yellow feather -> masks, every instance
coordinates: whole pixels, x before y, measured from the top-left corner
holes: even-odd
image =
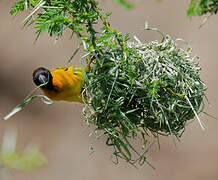
[[[43,89],[42,87],[42,90],[46,96],[47,96],[52,100],[57,101],[64,100],[62,101],[78,102],[82,103],[81,91],[84,79],[83,80],[82,69],[78,67],[70,66],[71,67],[63,68],[58,68],[51,71],[51,74],[53,78],[52,80],[54,87],[55,85],[55,90],[51,90]],[[83,69],[87,72],[89,70],[89,66],[87,66]]]

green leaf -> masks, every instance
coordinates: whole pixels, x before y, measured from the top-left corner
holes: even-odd
[[[80,49],[82,45],[82,43],[80,43],[76,49],[73,54],[68,61],[69,64],[78,52]]]
[[[134,7],[133,4],[130,3],[125,0],[112,0],[115,1],[117,3],[121,4],[124,8],[131,9]]]
[[[16,15],[19,11],[23,11],[25,7],[25,0],[21,0],[16,2],[15,3],[12,7],[10,11],[11,16],[12,15]]]
[[[44,103],[49,105],[53,104],[53,101],[52,101],[47,97],[43,95],[34,95],[36,96],[32,96],[30,97],[25,99],[24,102],[23,102],[14,108],[9,114],[4,117],[4,120],[8,120],[9,119],[15,114],[20,111],[30,102],[34,99],[36,98],[40,98]]]
[[[106,12],[106,16],[108,17],[108,16],[112,15],[112,12]]]
[[[131,158],[131,154],[127,146],[129,146],[123,142],[123,141],[119,139],[119,143],[128,156],[129,161]]]
[[[189,7],[187,10],[187,16],[189,17],[196,16],[198,16],[196,15],[201,16],[208,13],[212,14],[216,14],[218,10],[218,1],[216,0],[191,0]]]
[[[152,81],[149,85],[149,86],[148,90],[150,91],[148,91],[151,96],[155,98],[158,98],[158,92],[161,86],[160,86],[162,82],[160,78],[159,80]]]
[[[44,155],[40,152],[39,151],[37,147],[30,145],[26,147],[23,152],[16,152],[18,151],[11,153],[0,153],[0,164],[10,169],[26,170],[30,170],[43,167],[47,162],[47,161]]]
[[[131,155],[129,151],[125,144],[118,138],[117,138],[113,140],[113,142],[116,147],[118,151],[127,162],[130,160],[131,156]],[[126,153],[126,154],[122,151],[124,150]],[[121,148],[122,146],[123,150]]]

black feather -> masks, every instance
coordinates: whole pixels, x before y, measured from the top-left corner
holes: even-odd
[[[52,82],[52,78],[53,78],[49,70],[45,68],[41,67],[39,69],[38,67],[35,71],[34,69],[33,76],[33,80],[36,85],[46,89],[53,90],[54,88],[54,86]]]

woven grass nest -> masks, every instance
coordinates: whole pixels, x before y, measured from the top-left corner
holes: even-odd
[[[188,121],[196,117],[202,128],[204,128],[202,123],[197,115],[203,111],[206,87],[200,78],[200,69],[198,58],[191,56],[191,48],[179,48],[176,43],[171,37],[167,35],[160,41],[152,41],[147,43],[143,43],[138,40],[131,42],[127,41],[126,52],[125,56],[118,46],[108,47],[102,46],[102,54],[92,67],[90,72],[86,74],[84,89],[83,94],[86,98],[83,114],[86,118],[87,123],[94,125],[96,131],[100,132],[107,137],[106,145],[115,147],[113,155],[117,158],[123,158],[127,161],[133,163],[139,161],[140,163],[147,162],[145,154],[149,146],[146,136],[152,133],[156,137],[159,135],[173,135],[180,137],[184,131]],[[143,140],[142,146],[146,151],[141,154],[131,145],[130,141],[137,139],[137,137]],[[139,156],[133,160],[132,152]]]

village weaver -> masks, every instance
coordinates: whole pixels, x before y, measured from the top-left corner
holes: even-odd
[[[33,79],[34,83],[38,86],[40,86],[40,88],[47,97],[54,101],[61,101],[78,102],[83,103],[82,99],[81,92],[84,80],[82,72],[82,68],[78,67],[70,66],[71,67],[62,68],[62,67],[49,71],[48,69],[41,67],[36,69],[33,73]],[[94,59],[92,57],[91,59],[86,67],[85,66],[83,71],[88,72],[90,68],[90,65]]]

